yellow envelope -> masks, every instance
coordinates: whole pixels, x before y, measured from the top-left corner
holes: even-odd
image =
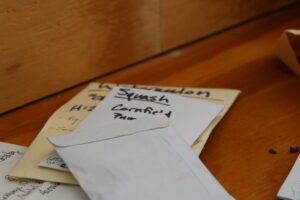
[[[88,87],[83,90],[68,102],[58,109],[48,120],[38,135],[34,140],[22,158],[11,172],[10,175],[15,178],[22,178],[33,179],[71,184],[78,184],[71,173],[37,166],[53,149],[52,147],[48,142],[47,137],[56,135],[65,134],[70,132],[94,109],[116,84],[91,83]],[[141,88],[158,91],[182,95],[187,97],[203,99],[215,103],[223,104],[224,108],[203,133],[199,133],[199,137],[192,146],[195,153],[200,154],[211,132],[228,110],[237,97],[240,92],[239,90],[225,89],[192,88],[170,87],[149,86],[133,85],[127,85],[123,84],[121,86],[137,88]]]

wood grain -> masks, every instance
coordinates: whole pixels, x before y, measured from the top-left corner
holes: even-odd
[[[287,175],[298,155],[289,153],[289,147],[300,144],[299,124],[300,112],[300,78],[294,74],[277,58],[273,52],[274,45],[284,29],[291,28],[300,28],[300,4],[277,13],[238,27],[234,30],[224,32],[215,36],[150,60],[95,80],[99,82],[105,82],[175,86],[230,88],[242,89],[242,94],[213,132],[201,154],[200,158],[221,183],[236,199],[249,200],[258,200],[275,199],[276,194]],[[60,106],[82,89],[86,84],[82,85],[15,110],[1,116],[0,121],[0,141],[9,142],[28,146],[49,116]],[[268,153],[269,148],[273,148],[279,153],[274,155]]]
[[[231,26],[242,22],[246,20],[289,4],[296,1],[290,0],[283,0],[277,1],[269,0],[261,1],[253,0],[249,1],[237,0],[208,1],[190,0],[162,0],[162,18],[161,16],[162,24],[162,45],[164,50],[170,49],[185,43],[202,37]]]
[[[63,1],[57,0],[48,1],[36,0],[21,1],[15,0],[1,0],[0,5],[0,88],[2,96],[0,100],[0,113],[72,86],[95,77],[99,76],[160,53],[172,47],[177,46],[250,18],[257,15],[293,2],[296,0],[261,1],[257,0],[247,1],[238,1],[234,0],[218,1],[178,0],[180,1],[164,0],[139,1],[135,0],[124,1],[112,0],[108,1],[100,0],[67,0]]]
[[[0,37],[0,88],[2,95],[0,102],[0,112],[7,110],[73,85],[145,58],[160,52],[160,31],[158,26],[159,22],[159,0],[145,1],[138,1],[134,0],[122,1],[68,0],[64,1],[56,0],[51,1],[31,0],[27,1],[3,0],[0,4],[0,22],[1,26]],[[20,94],[18,98],[14,98],[16,92]]]

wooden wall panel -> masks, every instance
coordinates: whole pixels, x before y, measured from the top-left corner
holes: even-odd
[[[265,1],[257,0],[252,0],[248,1],[240,0],[212,0],[214,1],[206,0],[162,0],[162,22],[161,24],[162,28],[163,50],[167,50],[190,41],[191,41],[233,25],[272,10],[277,9],[285,5],[295,2],[295,0],[263,0]]]
[[[277,8],[295,1],[296,0],[252,0],[248,1],[236,0],[131,0],[124,1],[118,0],[53,0],[49,1],[37,0],[22,1],[18,0],[0,0],[0,88],[1,92],[0,107],[0,113],[90,79],[151,56],[240,22],[267,11]]]
[[[150,56],[160,52],[159,7],[159,0],[129,0],[125,1],[113,0],[53,0],[49,1],[37,0],[20,1],[16,0],[0,0],[0,89],[1,93],[0,112],[7,110],[81,82]]]

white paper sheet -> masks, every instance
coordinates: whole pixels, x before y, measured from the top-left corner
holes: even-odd
[[[300,200],[300,156],[299,156],[296,161],[288,176],[278,192],[277,197],[281,199],[294,200]]]
[[[23,200],[89,200],[88,198],[82,189],[78,186],[56,183],[48,182],[44,182],[40,187],[35,190]]]
[[[7,174],[19,159],[20,159],[27,148],[22,146],[0,142],[0,200],[52,200],[56,199],[69,200],[89,200],[85,194],[82,189],[78,186],[57,183],[43,182],[36,182],[21,180],[13,180],[8,178]]]
[[[223,105],[216,104],[201,100],[178,96],[176,95],[138,89],[121,87],[115,87],[103,101],[100,105],[95,108],[94,111],[72,132],[83,132],[88,126],[90,132],[97,132],[98,127],[117,121],[123,121],[134,120],[141,117],[150,116],[165,117],[169,118],[172,126],[176,128],[188,145],[192,145],[194,142],[204,130],[218,114],[223,109]],[[52,153],[51,155],[46,157],[39,165],[40,166],[66,171],[69,170],[60,166],[65,166],[62,160],[57,157]],[[81,136],[81,140],[85,140],[86,136]],[[59,161],[61,162],[50,162],[53,160]]]
[[[0,141],[0,200],[19,200],[23,199],[27,196],[33,191],[40,186],[41,183],[37,182],[29,181],[15,181],[10,179],[7,175],[11,169],[21,157],[26,149],[26,147],[4,143]]]
[[[157,118],[143,118],[132,121],[125,121],[103,126],[97,126],[97,131],[93,126],[83,127],[80,133],[77,128],[73,133],[69,134],[49,137],[50,141],[58,153],[65,161],[83,189],[92,200],[100,199],[107,200],[135,199],[152,200],[163,200],[167,199],[178,200],[186,199],[193,200],[205,199],[210,200],[232,200],[232,198],[208,171],[184,140],[173,130],[171,126],[166,128],[160,128],[168,125],[167,121],[157,121]],[[84,139],[81,143],[82,135],[91,140]],[[152,125],[144,127],[147,122]],[[114,136],[112,138],[106,137],[110,135]]]

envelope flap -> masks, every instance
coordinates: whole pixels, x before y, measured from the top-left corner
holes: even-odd
[[[96,130],[92,127],[88,127],[84,130],[87,132],[79,132],[55,136],[48,137],[49,142],[58,147],[64,147],[82,144],[111,139],[128,135],[131,135],[139,132],[161,128],[169,126],[169,121],[165,118],[161,118],[145,117],[147,118],[142,118],[130,121],[121,121],[101,126],[96,128]]]

